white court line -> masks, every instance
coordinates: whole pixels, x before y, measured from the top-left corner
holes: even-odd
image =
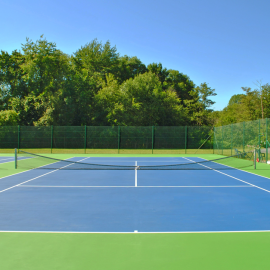
[[[42,165],[42,166],[32,169],[28,169],[24,171],[17,173],[13,174],[3,177],[0,178],[0,180],[10,177],[14,176],[15,175],[21,174],[27,172],[32,171],[36,169],[40,168],[44,166],[45,166],[47,165]],[[64,159],[64,161],[69,159],[76,158],[74,157],[69,157],[71,158]],[[18,160],[23,160],[28,159],[26,158],[24,159],[20,159]],[[55,163],[59,162],[62,160],[58,160],[60,161],[54,162]],[[88,158],[90,158],[89,156]],[[74,162],[76,162],[75,160]]]
[[[226,186],[61,186],[35,185],[21,185],[21,187],[36,188],[132,188],[136,187],[141,188],[236,188],[234,187],[241,188],[253,188],[252,186],[248,185],[244,185]]]
[[[250,172],[237,168],[235,168],[231,166],[226,165],[219,163],[209,160],[202,158],[197,157],[197,158],[202,159],[208,161],[210,161],[217,164],[226,166],[227,167],[237,170],[245,172],[251,174],[264,178],[268,179],[269,181],[270,179],[270,178],[266,177],[267,176],[262,176],[258,174]]]
[[[15,160],[14,159],[13,157],[8,157],[10,158],[1,159],[0,157],[0,162],[3,160],[7,160],[11,159]]]
[[[218,170],[216,170],[212,168],[202,164],[198,163],[200,165],[210,169],[219,173],[227,176],[242,182],[257,188],[267,192],[270,193],[270,191],[268,190],[255,185],[248,182],[232,176],[222,172]],[[184,157],[186,159],[193,162],[193,163],[197,163],[194,161]]]
[[[142,234],[195,234],[214,233],[257,233],[270,232],[270,230],[257,230],[237,231],[170,231],[158,232],[160,231],[154,232],[145,232],[136,230],[136,232],[135,231],[129,232],[105,232],[107,231],[101,232],[85,231],[81,232],[75,231],[18,231],[0,230],[0,233],[50,233],[55,234],[53,233],[70,234],[132,234],[137,233]]]
[[[3,164],[7,163],[14,162],[14,160],[9,160],[11,161],[1,162],[0,160],[0,165]]]
[[[0,191],[1,194],[3,192],[9,190],[15,187],[19,186],[23,184],[34,180],[44,176],[52,173],[61,169],[69,166],[75,163],[72,163],[70,164],[55,170],[49,172],[34,178],[28,180],[21,183],[8,188]],[[88,158],[88,157],[81,160],[77,161],[79,162],[84,160]]]

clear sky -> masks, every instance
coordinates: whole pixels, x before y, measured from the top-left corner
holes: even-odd
[[[217,103],[212,107],[216,110],[221,110],[226,106],[231,96],[242,92],[241,87],[257,88],[256,82],[260,80],[263,84],[270,83],[269,63],[270,57],[270,15],[270,0],[138,0],[134,1],[126,0],[101,0],[97,1],[85,0],[72,1],[68,0],[48,0],[44,1],[30,0],[0,0],[1,15],[0,50],[11,52],[16,49],[20,49],[27,36],[35,42],[43,33],[48,41],[57,43],[57,48],[70,55],[82,46],[96,38],[105,43],[108,39],[121,55],[136,56],[145,64],[161,62],[166,69],[175,69],[189,76],[196,85],[205,82],[212,88],[216,89],[217,96],[212,99]]]

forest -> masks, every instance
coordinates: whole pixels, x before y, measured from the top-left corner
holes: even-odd
[[[56,44],[41,36],[36,42],[27,39],[20,49],[15,50],[11,53],[1,50],[0,59],[0,126],[12,126],[16,125],[31,126],[48,126],[52,125],[65,126],[80,126],[84,125],[93,126],[218,126],[261,118],[270,117],[270,85],[258,82],[257,89],[242,86],[243,93],[232,96],[227,106],[221,111],[213,111],[212,107],[215,102],[210,98],[217,94],[206,82],[196,85],[188,76],[177,70],[164,68],[161,63],[153,63],[146,66],[137,56],[120,55],[115,46],[111,46],[110,42],[103,43],[95,39],[83,46],[71,55],[66,54],[57,48]]]

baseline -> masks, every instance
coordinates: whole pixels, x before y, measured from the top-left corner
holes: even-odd
[[[57,233],[66,234],[132,234],[136,233],[143,234],[190,234],[205,234],[209,233],[213,234],[226,233],[247,233],[258,232],[256,233],[265,232],[270,232],[270,230],[244,230],[238,231],[234,230],[230,231],[223,230],[225,231],[170,231],[166,231],[162,232],[158,231],[157,232],[139,231],[137,230],[128,232],[117,232],[111,231],[113,232],[106,231],[102,232],[88,231],[84,231],[80,232],[76,231],[19,231],[13,230],[15,231],[9,230],[0,230],[0,233],[40,233],[53,234]]]

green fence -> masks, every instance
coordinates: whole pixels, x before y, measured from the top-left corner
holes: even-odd
[[[162,149],[181,149],[185,152],[189,149],[211,149],[213,153],[213,142],[211,138],[205,142],[211,132],[212,128],[204,126],[113,126],[48,126],[44,127],[30,126],[0,126],[0,149],[12,148],[25,149],[50,149],[51,153],[55,149],[84,149],[86,153],[86,149],[116,149],[118,152],[123,149],[145,149],[149,150]]]
[[[252,151],[256,148],[260,149],[262,154],[266,157],[266,160],[268,160],[268,156],[269,146],[268,137],[270,125],[270,119],[260,119],[258,120],[238,123],[214,128],[214,144],[213,146],[215,154],[227,155],[228,156],[233,155],[237,153],[237,151],[243,151],[247,152]]]

